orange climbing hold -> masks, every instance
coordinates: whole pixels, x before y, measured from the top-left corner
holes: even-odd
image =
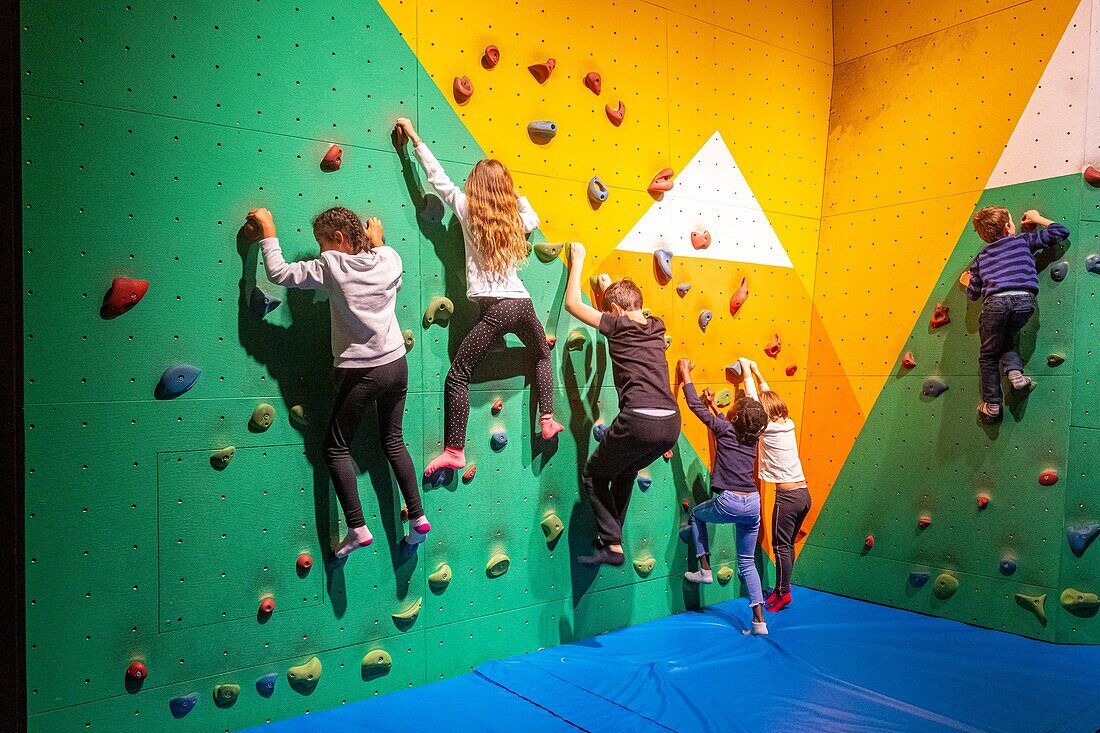
[[[313,557],[308,553],[301,553],[298,557],[296,563],[296,567],[300,574],[306,574],[313,567]]]
[[[140,681],[146,679],[148,674],[146,665],[141,660],[134,660],[127,666],[126,675],[130,680]]]
[[[873,548],[875,544],[875,540],[873,535],[868,535],[865,539],[864,546],[867,550]]]
[[[265,596],[261,601],[259,608],[259,615],[266,616],[272,614],[275,609],[275,599],[271,596]]]
[[[729,307],[731,316],[735,316],[739,310],[747,300],[749,293],[749,289],[747,283],[747,278],[743,277],[741,285],[739,287],[731,297]]]
[[[321,170],[325,172],[334,172],[340,169],[342,162],[342,149],[337,145],[333,143],[323,158],[320,164]]]
[[[989,497],[984,495],[980,495],[977,499],[978,510],[983,510],[989,505],[990,499]]]
[[[776,358],[781,349],[781,343],[780,338],[777,333],[774,338],[764,349],[766,355],[772,358]]]
[[[789,377],[794,376],[798,368],[796,364],[788,365],[785,370],[785,374]]]
[[[474,90],[471,80],[466,76],[455,76],[453,83],[453,94],[456,102],[460,104],[464,104],[472,97]]]
[[[476,464],[471,464],[467,470],[463,473],[462,478],[463,482],[469,483],[475,477],[477,470]]]
[[[684,513],[690,513],[690,504],[688,500],[681,500],[681,508]]]
[[[501,398],[496,398],[492,404],[491,411],[494,416],[499,414],[503,408],[503,402]]]
[[[929,515],[922,515],[918,521],[918,527],[922,529],[926,528],[931,525],[932,521]]]
[[[487,70],[491,70],[499,63],[500,57],[500,50],[494,45],[490,45],[486,47],[481,60],[482,67]]]
[[[592,71],[587,74],[584,79],[584,85],[597,96],[601,94],[602,88],[602,79],[600,73]]]
[[[701,232],[692,231],[690,235],[692,245],[695,250],[705,250],[711,245],[711,235],[708,229]]]
[[[647,188],[648,193],[658,200],[663,199],[663,194],[671,190],[674,185],[673,176],[674,178],[674,172],[672,168],[665,168],[660,171],[652,180],[651,184]]]
[[[1100,187],[1100,170],[1090,164],[1084,168],[1083,177],[1086,183],[1094,187]]]
[[[626,114],[626,108],[624,103],[620,99],[617,108],[613,108],[608,105],[605,105],[605,112],[610,122],[617,127],[621,126]]]
[[[1059,476],[1057,472],[1053,469],[1046,469],[1040,473],[1038,480],[1040,485],[1047,486],[1051,486],[1058,482]]]
[[[671,450],[664,452],[663,457],[666,461],[670,460],[673,456],[673,452],[674,451]]]
[[[906,369],[911,369],[916,366],[916,362],[911,352],[907,352],[903,357],[902,364]]]
[[[931,328],[938,328],[950,323],[949,310],[948,306],[941,304],[937,304],[930,322]]]
[[[148,292],[149,284],[148,280],[133,279],[125,277],[117,277],[113,281],[102,302],[100,314],[103,319],[111,319],[123,314],[135,306],[144,296]]]
[[[528,67],[529,71],[532,75],[540,84],[544,84],[548,80],[556,65],[555,59],[549,58],[545,63],[535,64]]]

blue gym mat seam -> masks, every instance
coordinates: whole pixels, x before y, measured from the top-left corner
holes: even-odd
[[[489,683],[539,709],[571,726],[587,733],[593,733],[587,729],[580,726],[572,721],[528,698],[492,679],[475,669],[472,674]]]

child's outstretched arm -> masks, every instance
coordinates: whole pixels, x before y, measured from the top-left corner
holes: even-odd
[[[586,255],[586,251],[582,243],[572,242],[570,246],[569,271],[564,299],[564,304],[566,311],[575,318],[590,326],[598,328],[603,314],[591,306],[583,302],[581,291],[581,275]]]
[[[742,371],[744,378],[744,386],[746,394],[750,399],[759,400],[759,395],[757,389],[756,382],[751,367],[751,361],[744,357],[737,359],[741,363]]]
[[[758,364],[755,360],[748,360],[752,375],[755,377],[759,384],[759,388],[761,392],[766,391],[770,391],[769,385],[763,377]]]
[[[425,172],[429,183],[447,206],[461,216],[465,216],[466,206],[466,196],[463,190],[452,181],[434,155],[419,136],[408,118],[399,118],[396,122],[396,126],[402,130],[414,146],[414,151]]]
[[[729,424],[726,420],[713,414],[707,407],[700,398],[692,381],[691,374],[692,365],[689,359],[683,358],[677,362],[677,372],[678,380],[683,386],[684,397],[691,412],[705,425],[712,431],[716,431]]]
[[[321,289],[324,285],[324,269],[320,260],[314,259],[288,264],[283,257],[271,213],[265,207],[249,211],[248,218],[262,233],[259,242],[268,278],[273,284],[302,289]]]
[[[1021,218],[1021,226],[1028,225],[1042,227],[1042,229],[1024,232],[1027,241],[1031,250],[1036,251],[1052,245],[1064,240],[1070,236],[1067,228],[1061,224],[1042,216],[1038,211],[1033,209],[1024,212]]]

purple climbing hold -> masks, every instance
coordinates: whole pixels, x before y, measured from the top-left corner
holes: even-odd
[[[743,374],[742,365],[740,361],[735,361],[725,367],[725,376],[727,380],[732,383],[736,383],[742,378]]]
[[[259,695],[265,698],[269,698],[273,695],[278,674],[276,673],[270,673],[259,678],[256,682],[256,688]]]
[[[1069,262],[1064,260],[1053,265],[1050,270],[1050,276],[1053,281],[1058,282],[1062,282],[1067,277],[1069,269]]]
[[[927,397],[936,398],[944,392],[948,390],[948,386],[942,381],[934,377],[926,380],[922,386],[922,394]]]
[[[182,718],[194,709],[197,702],[197,693],[193,692],[187,695],[171,698],[169,701],[169,705],[172,716],[177,719]]]
[[[909,582],[912,587],[919,588],[926,584],[930,578],[930,573],[925,571],[914,571],[909,574]]]
[[[1089,254],[1086,259],[1086,270],[1095,274],[1100,274],[1100,254]]]
[[[670,250],[662,248],[655,250],[654,255],[656,265],[662,277],[661,278],[662,283],[667,283],[672,277],[672,273],[671,266],[673,254]]]
[[[198,368],[188,364],[180,364],[168,368],[162,375],[154,393],[155,399],[172,399],[185,393],[193,387],[202,371]]]
[[[1067,526],[1067,535],[1068,543],[1072,553],[1078,558],[1082,557],[1085,552],[1093,541],[1100,535],[1100,523],[1091,523],[1083,525],[1071,525]]]
[[[254,287],[251,293],[249,302],[250,310],[256,317],[261,319],[276,308],[281,304],[281,300],[271,295],[266,293],[258,287]]]
[[[704,333],[713,317],[712,311],[704,309],[700,312],[698,320],[699,326]]]
[[[691,287],[691,283],[681,283],[676,287],[676,291],[678,295],[682,298],[690,291]]]

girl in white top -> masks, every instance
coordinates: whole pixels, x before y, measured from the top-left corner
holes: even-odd
[[[469,412],[469,383],[474,370],[507,333],[514,333],[536,356],[534,386],[540,410],[540,433],[544,440],[553,439],[564,427],[553,418],[553,383],[549,349],[544,328],[534,311],[530,296],[517,274],[517,266],[528,257],[530,249],[526,236],[539,226],[539,218],[525,197],[518,196],[507,168],[499,161],[484,158],[474,166],[465,183],[465,191],[449,179],[439,162],[417,134],[410,120],[401,117],[396,124],[398,134],[413,142],[415,153],[432,187],[460,222],[465,242],[467,284],[467,297],[481,306],[480,318],[462,342],[445,381],[444,394],[445,429],[443,453],[427,465],[423,475],[428,476],[445,469],[461,470],[465,465],[464,449]]]
[[[776,490],[775,506],[773,512],[772,539],[776,568],[776,585],[765,603],[769,613],[781,610],[791,603],[790,585],[794,562],[794,543],[811,506],[811,499],[798,452],[794,421],[789,418],[787,406],[778,394],[772,391],[760,372],[756,362],[750,362],[751,370],[760,384],[760,402],[770,420],[760,440],[759,449],[759,479],[775,484]]]

